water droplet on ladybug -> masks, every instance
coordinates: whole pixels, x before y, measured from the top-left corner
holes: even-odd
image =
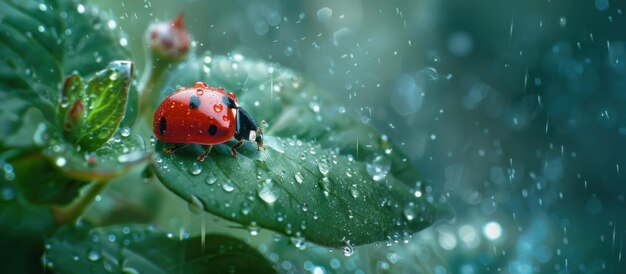
[[[213,108],[214,108],[214,111],[219,113],[220,112],[223,110],[223,105],[220,103],[216,103],[218,104],[215,104]]]
[[[208,86],[203,82],[196,82],[195,84],[194,82],[193,88],[199,89],[202,88],[208,88]]]
[[[229,117],[227,115],[223,115],[222,117],[223,121],[227,122],[228,120],[229,122]]]
[[[203,89],[197,89],[196,93],[198,93],[196,94],[200,96],[203,95],[204,92]]]

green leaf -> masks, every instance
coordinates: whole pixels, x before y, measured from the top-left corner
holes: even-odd
[[[260,253],[241,241],[228,236],[213,234],[206,235],[203,248],[201,236],[182,240],[169,236],[165,233],[141,226],[116,226],[90,229],[82,227],[66,227],[59,230],[47,243],[49,247],[46,251],[44,259],[48,266],[53,270],[60,273],[219,273],[276,273],[271,265]]]
[[[353,244],[358,245],[399,238],[429,226],[435,218],[435,207],[429,201],[422,185],[409,187],[389,173],[375,182],[368,173],[366,164],[338,154],[334,150],[322,149],[317,143],[271,137],[266,137],[267,151],[256,151],[256,145],[248,142],[238,149],[239,153],[236,159],[231,156],[229,147],[225,145],[214,146],[211,155],[202,163],[195,159],[202,152],[199,146],[192,146],[175,154],[167,154],[162,151],[163,143],[158,142],[156,147],[157,155],[153,166],[157,175],[168,188],[191,203],[202,207],[209,212],[245,225],[256,225],[293,236],[301,236],[310,241],[328,246],[339,247]]]
[[[1,0],[0,5],[0,54],[2,58],[0,64],[0,71],[13,72],[12,76],[4,79],[9,84],[23,83],[31,86],[40,84],[49,88],[45,97],[52,101],[56,101],[61,82],[64,76],[77,71],[84,75],[89,75],[100,69],[102,65],[118,59],[127,59],[129,55],[128,50],[119,43],[122,35],[106,27],[107,18],[96,9],[91,9],[83,5],[81,1],[67,0],[47,0],[43,1],[25,0],[21,1],[9,0]]]
[[[235,93],[240,103],[258,121],[264,119],[270,124],[266,134],[282,138],[267,138],[268,152],[255,153],[246,145],[248,153],[236,159],[230,158],[227,148],[221,145],[214,148],[211,161],[203,164],[201,168],[212,175],[192,176],[189,172],[199,152],[173,156],[161,154],[161,144],[156,147],[157,155],[154,165],[156,172],[166,186],[188,201],[193,201],[192,194],[201,201],[207,211],[246,225],[254,224],[287,234],[295,235],[299,231],[307,240],[329,246],[343,246],[349,244],[363,244],[395,238],[418,231],[430,225],[439,209],[425,191],[427,184],[421,181],[415,169],[402,151],[385,136],[340,106],[332,95],[291,70],[263,61],[246,58],[239,54],[225,56],[207,56],[193,57],[170,73],[162,85],[160,100],[180,87],[190,86],[197,81],[203,81],[211,86],[224,88]],[[269,178],[281,198],[270,206],[259,199],[258,191]],[[324,154],[327,165],[335,167],[326,175],[327,181],[317,169]],[[236,193],[227,196],[221,188],[225,183],[235,185]],[[205,176],[214,176],[220,184],[206,185]],[[295,183],[296,174],[303,174],[302,184]],[[306,229],[298,229],[304,221]],[[308,149],[318,153],[314,156]],[[352,197],[353,188],[357,198]],[[338,165],[329,163],[336,160]]]
[[[87,83],[83,83],[78,75],[72,75],[66,79],[63,90],[64,96],[59,106],[62,124],[67,137],[81,146],[83,150],[93,151],[106,142],[115,132],[124,116],[133,73],[133,63],[124,61],[114,61],[105,69],[96,73]]]
[[[237,53],[227,56],[217,55],[191,56],[189,61],[179,66],[168,75],[162,86],[159,98],[154,101],[155,107],[168,95],[180,87],[187,87],[198,81],[203,81],[211,86],[222,87],[228,91],[233,91],[241,104],[257,121],[266,120],[269,126],[267,134],[286,138],[295,137],[302,140],[316,141],[324,148],[339,149],[340,154],[349,155],[360,161],[369,162],[383,155],[392,162],[390,173],[405,182],[412,184],[420,180],[419,175],[400,148],[395,145],[385,136],[363,121],[368,120],[365,116],[361,119],[338,104],[335,96],[314,83],[305,79],[294,71],[262,60],[247,58]]]

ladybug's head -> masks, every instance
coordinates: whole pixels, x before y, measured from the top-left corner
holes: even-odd
[[[258,127],[256,123],[249,113],[243,108],[239,107],[237,110],[237,120],[235,137],[245,140],[252,141],[256,142],[259,150],[263,145],[263,129]],[[263,125],[266,123],[263,121]]]

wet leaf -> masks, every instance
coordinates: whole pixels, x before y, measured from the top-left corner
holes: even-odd
[[[138,226],[117,226],[89,229],[84,227],[72,228],[68,227],[60,229],[47,243],[49,247],[45,254],[45,260],[52,270],[62,273],[221,273],[275,273],[270,263],[258,252],[240,240],[225,235],[211,234],[206,235],[205,244],[203,249],[201,237],[196,237],[180,240],[146,227]]]
[[[385,155],[392,163],[390,172],[403,181],[412,184],[420,179],[417,171],[408,160],[406,155],[384,135],[362,120],[369,120],[365,117],[361,119],[338,104],[334,94],[307,80],[297,73],[280,65],[256,59],[249,59],[236,52],[228,56],[218,55],[207,55],[191,57],[188,62],[180,65],[163,80],[160,97],[152,103],[155,107],[168,95],[180,87],[187,87],[198,81],[203,81],[211,86],[222,87],[228,91],[233,91],[241,104],[257,121],[266,120],[269,126],[268,135],[288,138],[293,137],[303,140],[315,141],[324,148],[339,149],[340,154],[349,155],[360,161],[371,161],[378,156]]]
[[[248,142],[240,148],[237,158],[233,158],[227,145],[215,145],[210,155],[202,164],[195,159],[203,152],[200,146],[193,146],[171,155],[161,152],[164,144],[159,142],[156,147],[157,154],[153,166],[157,175],[168,188],[186,200],[209,212],[248,226],[256,225],[292,236],[300,235],[310,241],[328,246],[340,247],[352,244],[358,245],[399,238],[418,231],[430,225],[436,213],[435,206],[429,202],[423,185],[408,186],[391,174],[373,173],[367,169],[372,167],[348,157],[337,154],[334,150],[324,149],[314,142],[272,137],[266,137],[267,151],[257,151],[255,144]],[[388,170],[389,166],[376,166],[381,171]]]
[[[72,75],[65,80],[63,91],[63,97],[59,106],[60,121],[68,141],[75,142],[84,150],[92,151],[103,145],[115,132],[124,116],[133,73],[133,63],[124,61],[114,61],[105,69],[96,73],[92,78],[84,83],[78,75]]]
[[[268,152],[246,155],[233,160],[221,145],[214,148],[212,164],[202,164],[202,176],[192,176],[189,170],[193,168],[196,154],[183,157],[159,154],[154,167],[165,185],[188,201],[195,195],[203,201],[207,211],[246,225],[254,222],[259,226],[292,235],[298,231],[308,240],[330,246],[343,246],[348,239],[353,244],[362,244],[399,237],[426,227],[433,221],[436,209],[431,203],[426,202],[426,183],[420,182],[418,174],[402,151],[386,137],[340,106],[331,94],[292,71],[274,64],[248,58],[236,53],[228,56],[215,56],[207,55],[191,58],[168,75],[162,84],[161,99],[180,87],[190,86],[197,81],[203,81],[211,86],[224,88],[235,93],[240,103],[257,121],[265,119],[270,124],[266,134],[282,138],[267,138],[276,142],[268,144]],[[340,164],[326,174],[318,170],[322,155],[335,157]],[[265,179],[269,179],[281,198],[267,205],[273,199],[263,187]],[[236,186],[229,197],[224,199],[223,181]],[[201,177],[214,176],[220,184],[206,185]],[[302,222],[313,229],[298,229]],[[328,157],[324,165],[335,166]],[[295,143],[294,147],[283,143]],[[414,197],[417,190],[420,198]],[[310,149],[319,154],[311,154]],[[280,148],[273,146],[280,143]]]

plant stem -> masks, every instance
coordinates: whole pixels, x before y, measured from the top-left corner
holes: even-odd
[[[154,112],[154,102],[158,97],[160,89],[164,80],[163,75],[168,69],[169,64],[158,61],[154,62],[149,59],[146,67],[149,68],[144,73],[141,80],[139,88],[140,102],[140,114],[150,123]]]
[[[66,206],[57,206],[52,208],[52,213],[58,225],[71,224],[75,223],[78,218],[85,212],[89,205],[91,205],[97,195],[105,188],[109,181],[103,182],[94,182],[87,186],[87,189],[82,193],[83,194],[70,204]]]

